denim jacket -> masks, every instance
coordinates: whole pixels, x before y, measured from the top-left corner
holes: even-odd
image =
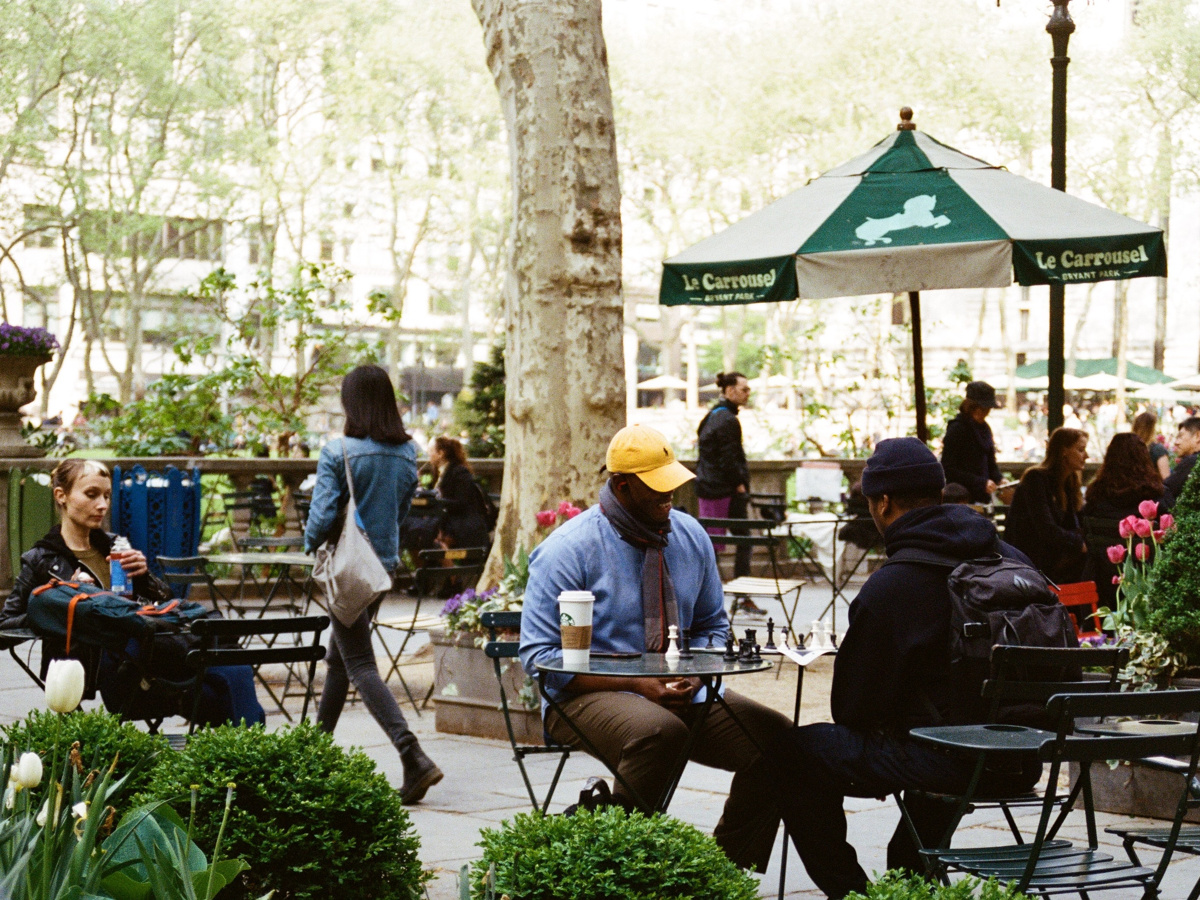
[[[412,440],[399,445],[385,444],[366,438],[341,438],[330,442],[321,450],[305,536],[305,552],[311,552],[333,533],[339,510],[349,499],[343,460],[344,447],[348,453],[360,519],[381,562],[390,572],[399,565],[399,525],[407,516],[417,483],[417,448]]]

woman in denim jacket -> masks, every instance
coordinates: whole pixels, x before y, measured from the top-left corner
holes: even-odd
[[[393,572],[399,564],[399,524],[407,515],[417,482],[416,448],[401,422],[392,385],[384,369],[366,364],[351,371],[342,382],[341,398],[346,418],[343,438],[329,442],[321,451],[305,537],[305,552],[310,552],[336,533],[338,519],[349,499],[343,456],[348,454],[359,516],[373,547],[384,567]],[[318,723],[326,732],[334,731],[352,681],[368,709],[401,755],[405,777],[399,793],[405,805],[420,801],[428,789],[443,778],[443,773],[421,749],[392,694],[380,676],[371,642],[370,623],[382,595],[348,628],[332,617],[332,634],[327,661],[327,675],[318,710]]]

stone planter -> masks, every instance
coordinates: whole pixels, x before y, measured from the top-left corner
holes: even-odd
[[[433,698],[435,705],[435,727],[438,732],[469,735],[504,740],[508,740],[493,663],[475,644],[476,635],[435,630],[430,632],[430,641],[434,648],[435,682]],[[515,735],[519,743],[540,745],[544,742],[540,714],[540,697],[534,684],[534,709],[526,709],[520,695],[525,685],[525,675],[517,660],[501,661],[502,668],[508,662],[503,678]]]
[[[19,412],[20,408],[32,402],[36,398],[35,375],[37,369],[51,359],[50,355],[36,356],[22,356],[0,355],[0,458],[23,458],[44,456],[43,451],[26,443],[20,435],[21,418]]]
[[[1091,772],[1095,810],[1131,816],[1171,820],[1174,816],[1182,784],[1180,776],[1136,763],[1125,762],[1114,769],[1103,763],[1093,764]],[[1180,689],[1200,689],[1200,678],[1175,678],[1171,686]],[[1190,822],[1200,822],[1200,809],[1189,811],[1184,820]],[[1078,764],[1071,764],[1070,775],[1073,784],[1078,772]],[[1082,798],[1076,807],[1082,809]]]

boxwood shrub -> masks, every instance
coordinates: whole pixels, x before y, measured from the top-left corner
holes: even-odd
[[[186,821],[189,811],[191,785],[199,785],[195,841],[201,846],[214,846],[222,815],[227,783],[236,784],[232,810],[222,845],[222,856],[243,858],[251,867],[222,893],[221,900],[249,900],[274,890],[274,900],[299,900],[352,897],[364,900],[411,900],[421,896],[425,878],[418,859],[419,840],[397,794],[369,757],[357,750],[346,751],[313,724],[303,724],[268,733],[261,727],[224,726],[195,733],[182,752],[160,758],[142,800],[167,800]]]
[[[630,814],[615,806],[592,812],[582,810],[572,816],[544,816],[539,813],[519,814],[495,828],[481,831],[482,858],[472,865],[469,876],[471,897],[480,900],[488,893],[485,884],[489,867],[495,865],[494,897],[508,896],[512,900],[706,900],[758,900],[757,881],[736,867],[710,836],[674,818],[658,815],[648,818],[638,812]]]
[[[888,871],[869,886],[865,895],[856,893],[848,894],[845,900],[1028,900],[1025,894],[1019,893],[1013,886],[1000,884],[993,880],[983,882],[969,877],[948,885],[932,882],[899,870]]]
[[[1150,627],[1166,638],[1172,650],[1185,654],[1192,666],[1200,665],[1200,465],[1189,477],[1173,510],[1176,526],[1159,550],[1150,585]]]
[[[43,784],[48,783],[56,740],[60,763],[65,760],[73,742],[79,741],[82,760],[85,765],[97,767],[110,764],[117,757],[116,777],[129,776],[121,795],[128,797],[144,789],[148,782],[156,758],[169,751],[165,736],[148,734],[132,723],[123,721],[115,715],[99,709],[85,712],[78,710],[64,716],[47,710],[34,710],[23,720],[3,727],[3,742],[11,745],[16,754],[31,750],[40,754],[44,762]]]

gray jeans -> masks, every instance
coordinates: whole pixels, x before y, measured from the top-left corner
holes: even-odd
[[[326,657],[327,668],[325,684],[321,695],[317,717],[319,727],[330,734],[334,731],[345,703],[350,682],[355,685],[367,709],[400,753],[417,744],[417,738],[409,728],[394,696],[380,676],[371,639],[370,623],[380,603],[380,597],[348,628],[331,616],[332,633]]]

